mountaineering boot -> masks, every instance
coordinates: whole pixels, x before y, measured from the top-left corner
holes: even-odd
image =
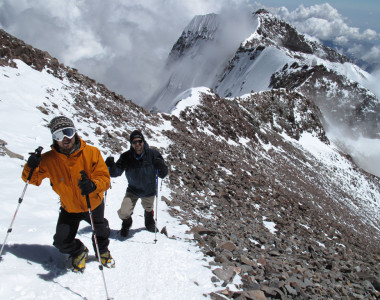
[[[129,219],[123,220],[122,225],[121,232],[120,230],[120,235],[123,237],[127,237],[129,233],[129,230],[132,224],[132,217],[127,218]]]
[[[115,262],[111,255],[109,250],[107,250],[107,251],[101,254],[100,255],[102,265],[108,268],[114,268],[115,266]]]
[[[86,260],[87,259],[89,250],[88,250],[86,246],[84,246],[84,248],[82,252],[75,256],[72,256],[72,262],[73,272],[79,272],[83,273],[85,268]]]
[[[154,212],[153,210],[150,212],[145,211],[144,215],[145,219],[145,226],[147,230],[151,232],[155,232],[155,230],[159,231],[156,228],[154,218]]]

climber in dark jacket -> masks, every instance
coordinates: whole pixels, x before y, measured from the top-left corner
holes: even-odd
[[[156,228],[155,222],[153,217],[154,215],[153,207],[156,190],[156,175],[163,179],[168,173],[168,169],[161,154],[157,150],[150,148],[143,135],[140,131],[136,130],[130,134],[130,141],[131,145],[130,149],[122,154],[115,164],[114,157],[108,157],[105,161],[109,169],[111,177],[119,177],[124,171],[128,181],[128,187],[120,208],[117,213],[122,221],[122,227],[120,233],[122,237],[127,237],[132,223],[132,216],[134,208],[138,199],[141,198],[142,205],[145,211],[144,215],[145,219],[145,226],[148,231],[155,232]]]

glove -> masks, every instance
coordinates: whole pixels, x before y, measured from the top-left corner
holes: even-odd
[[[108,157],[105,161],[106,164],[108,168],[112,168],[115,164],[114,157],[110,157],[112,156]]]
[[[92,181],[89,179],[82,179],[78,181],[78,185],[81,190],[81,195],[84,196],[85,196],[96,190],[96,186],[93,181]]]
[[[29,168],[34,169],[38,167],[40,162],[41,162],[41,155],[39,155],[35,153],[31,153],[31,154],[27,161],[27,165]]]
[[[168,174],[168,169],[166,165],[165,164],[164,160],[161,158],[157,158],[153,160],[153,164],[156,169],[157,171],[158,169],[158,177],[163,178]]]
[[[156,158],[155,160],[154,158],[153,165],[154,165],[156,169],[161,170],[165,165],[163,160],[158,158]]]

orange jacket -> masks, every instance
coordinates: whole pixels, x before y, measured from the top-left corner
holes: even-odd
[[[88,145],[81,139],[81,145],[79,150],[73,153],[68,157],[64,154],[60,153],[53,148],[42,155],[42,159],[39,165],[34,171],[29,183],[39,186],[44,178],[49,178],[53,189],[60,197],[61,205],[67,212],[72,213],[88,212],[86,197],[81,195],[81,191],[78,185],[78,180],[82,179],[80,173],[83,169],[96,186],[96,190],[89,194],[90,201],[92,210],[101,204],[103,197],[103,192],[107,190],[110,186],[110,177],[108,169],[99,150],[95,147]],[[31,169],[25,164],[22,175],[22,179],[26,182]]]

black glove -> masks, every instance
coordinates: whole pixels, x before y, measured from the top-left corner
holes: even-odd
[[[154,159],[153,164],[154,165],[156,169],[161,170],[163,168],[164,168],[165,165],[163,160],[159,158],[155,158],[157,159]]]
[[[27,161],[27,164],[29,168],[34,169],[38,167],[40,162],[41,162],[41,155],[35,153],[31,153],[31,154]]]
[[[153,164],[156,169],[157,171],[158,169],[158,177],[163,178],[168,174],[168,169],[166,165],[165,164],[164,160],[161,158],[156,158],[153,160]]]
[[[105,161],[106,164],[108,168],[112,168],[115,164],[114,157],[110,157],[112,156],[108,157]]]
[[[89,179],[82,179],[78,181],[78,185],[81,190],[81,195],[83,196],[87,195],[96,190],[96,186],[93,181],[92,181]]]

